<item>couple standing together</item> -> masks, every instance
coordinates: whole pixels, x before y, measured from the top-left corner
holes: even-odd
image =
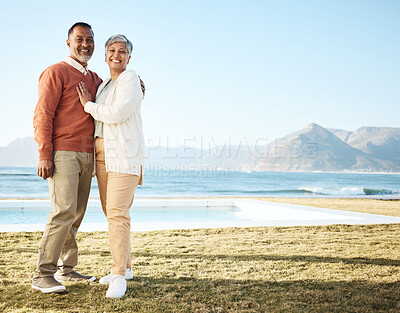
[[[59,283],[65,281],[94,281],[96,277],[77,273],[74,269],[78,262],[77,232],[85,213],[89,195],[92,175],[96,172],[102,208],[107,218],[109,233],[109,243],[112,259],[112,268],[110,274],[100,279],[99,283],[110,284],[105,297],[120,298],[126,293],[126,279],[132,279],[130,244],[130,217],[129,212],[137,185],[142,185],[143,166],[145,150],[144,138],[142,130],[141,104],[144,93],[144,86],[136,73],[125,68],[130,61],[133,45],[124,35],[116,35],[109,38],[105,44],[105,60],[109,67],[111,77],[104,81],[95,73],[87,69],[87,63],[94,52],[94,35],[90,24],[80,22],[75,24],[69,29],[67,43],[71,54],[61,62],[50,66],[40,75],[38,99],[34,115],[34,135],[39,148],[39,161],[37,174],[44,179],[49,178],[49,189],[52,208],[39,247],[39,256],[31,287],[46,293],[66,291],[65,286]]]

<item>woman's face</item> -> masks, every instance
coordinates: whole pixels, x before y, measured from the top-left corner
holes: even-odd
[[[111,71],[112,70],[113,70],[117,72],[121,72],[125,70],[127,65],[128,64],[130,59],[129,52],[126,46],[126,43],[122,42],[116,42],[109,46],[106,52],[105,60],[109,66]]]

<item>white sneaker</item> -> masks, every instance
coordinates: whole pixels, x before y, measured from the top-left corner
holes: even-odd
[[[102,277],[99,281],[99,283],[104,284],[108,284],[110,281],[112,277],[112,273],[111,273],[106,276]],[[133,274],[132,269],[126,269],[125,275],[125,279],[129,280],[133,279]]]
[[[125,279],[128,280],[132,280],[133,278],[133,274],[132,269],[128,268],[130,269],[126,269],[125,275]]]
[[[125,276],[121,275],[112,275],[106,295],[107,298],[120,298],[124,296],[126,292],[127,286]]]

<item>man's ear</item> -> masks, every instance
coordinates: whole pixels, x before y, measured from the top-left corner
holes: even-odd
[[[127,61],[127,64],[129,64],[129,62],[131,58],[131,57],[130,55]]]
[[[70,40],[68,38],[66,41],[68,47],[70,47]]]

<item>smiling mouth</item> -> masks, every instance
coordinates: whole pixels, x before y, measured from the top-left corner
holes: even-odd
[[[119,60],[111,60],[111,62],[116,63],[121,63],[121,61]]]

